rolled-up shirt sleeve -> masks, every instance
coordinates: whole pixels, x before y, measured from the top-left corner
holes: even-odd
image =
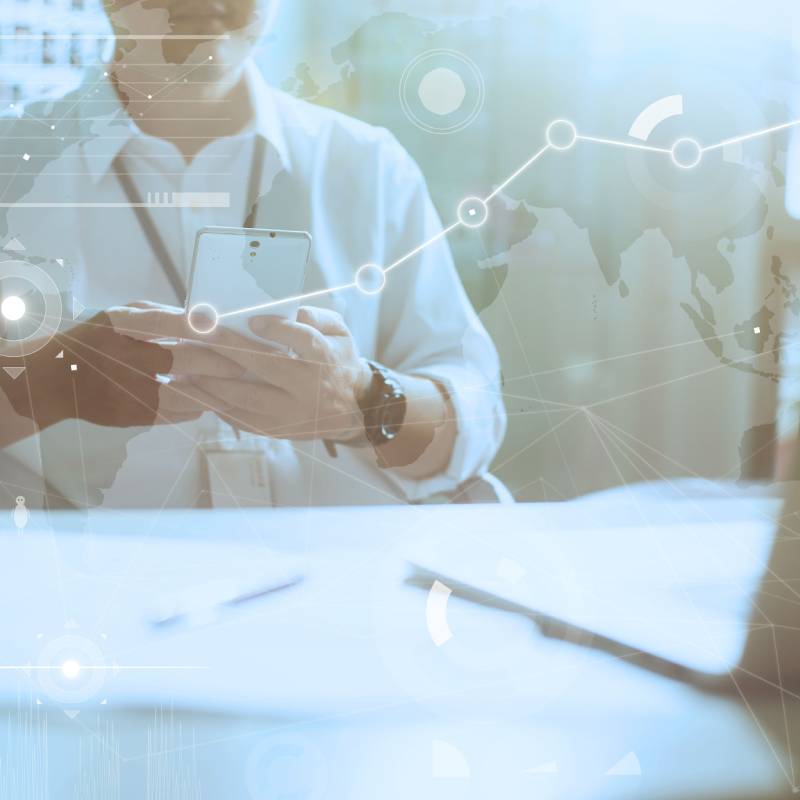
[[[381,297],[376,358],[383,364],[401,373],[430,378],[448,393],[455,416],[456,434],[453,452],[445,471],[424,479],[414,478],[401,468],[386,471],[406,498],[413,502],[435,494],[454,491],[463,483],[487,471],[503,439],[507,425],[500,389],[500,368],[496,348],[474,310],[457,273],[448,240],[419,168],[393,139],[387,146],[392,160],[386,172],[385,205],[388,227],[386,241],[387,286]],[[426,242],[427,246],[397,267],[391,266]],[[455,229],[450,235],[463,235],[463,229]]]

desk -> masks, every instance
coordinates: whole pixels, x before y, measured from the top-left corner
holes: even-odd
[[[402,585],[402,551],[411,531],[433,536],[442,525],[596,524],[597,508],[545,504],[535,507],[472,507],[234,512],[93,513],[88,538],[135,535],[144,546],[125,550],[132,582],[147,563],[147,540],[259,542],[284,553],[302,555],[320,568],[317,578],[278,597],[264,600],[259,609],[225,626],[207,660],[225,677],[218,696],[207,698],[202,711],[170,706],[163,687],[188,681],[186,674],[158,675],[159,702],[147,702],[147,681],[116,676],[101,694],[78,707],[4,694],[9,731],[1,748],[0,797],[43,798],[45,780],[54,798],[330,798],[356,800],[381,798],[706,797],[715,785],[724,798],[780,796],[789,786],[782,772],[791,768],[779,745],[773,752],[767,729],[782,737],[783,717],[771,701],[748,709],[731,699],[711,696],[604,656],[540,638],[526,620],[451,599],[448,620],[454,635],[448,646],[436,648],[424,627],[426,594]],[[107,628],[110,636],[128,601],[109,584],[91,603],[74,601],[77,630],[99,635]],[[86,534],[57,533],[61,560],[70,570],[86,552]],[[237,675],[244,676],[257,660],[263,690],[249,704],[236,694]],[[621,506],[614,512],[622,525],[641,522],[640,512]],[[718,520],[740,515],[740,511],[722,502],[712,509]],[[57,532],[81,526],[73,517],[55,518]],[[757,513],[776,513],[776,505],[768,501]],[[17,628],[6,618],[4,641]],[[172,656],[179,660],[182,646],[177,638]],[[19,577],[35,587],[35,573]]]

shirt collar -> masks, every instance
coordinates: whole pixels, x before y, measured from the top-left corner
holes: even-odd
[[[101,68],[88,74],[80,90],[81,96],[78,112],[82,121],[83,150],[88,157],[86,161],[88,171],[96,184],[110,172],[115,159],[133,138],[144,135],[123,106],[110,77],[110,70]],[[286,171],[290,171],[292,165],[288,145],[273,90],[267,84],[256,65],[251,61],[245,66],[245,79],[254,113],[252,124],[242,133],[252,132],[262,137],[273,147]]]
[[[253,130],[273,147],[279,157],[283,167],[287,172],[291,171],[292,163],[283,122],[276,99],[276,93],[266,82],[261,72],[252,60],[245,67],[245,78],[250,96],[251,105],[254,110]]]

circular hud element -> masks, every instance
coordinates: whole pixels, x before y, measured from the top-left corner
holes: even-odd
[[[0,262],[0,355],[8,357],[23,357],[31,355],[47,344],[58,331],[62,321],[63,305],[61,293],[55,281],[41,268],[25,261],[11,260]]]
[[[475,120],[483,109],[486,97],[485,83],[481,71],[471,59],[456,51],[444,49],[437,49],[424,52],[415,58],[405,69],[400,80],[399,93],[402,110],[411,122],[424,131],[435,134],[449,134],[463,130]]]
[[[42,691],[53,701],[62,704],[79,704],[85,702],[100,693],[104,684],[107,670],[102,651],[94,642],[84,637],[73,635],[64,635],[53,640],[44,647],[37,662],[38,670],[37,675]]]

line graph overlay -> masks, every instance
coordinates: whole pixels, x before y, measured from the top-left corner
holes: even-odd
[[[689,170],[699,165],[705,153],[710,152],[800,126],[800,119],[790,121],[752,132],[732,137],[704,147],[694,139],[685,136],[677,140],[668,148],[631,141],[581,134],[570,120],[558,119],[549,124],[545,133],[546,143],[484,198],[465,198],[459,206],[456,221],[387,266],[368,264],[360,267],[353,282],[220,313],[213,306],[203,303],[203,308],[211,311],[215,322],[205,333],[213,331],[220,320],[325,296],[355,288],[367,295],[379,294],[386,286],[386,274],[406,263],[459,228],[475,229],[481,227],[488,219],[488,204],[550,151],[563,152],[571,150],[578,141],[669,156],[674,166],[682,170]],[[641,138],[644,128],[652,122],[646,111],[654,118],[657,112],[673,116],[679,113],[675,97],[666,98],[670,103],[662,108],[649,107],[636,120],[629,133],[631,137]],[[132,203],[58,203],[0,202],[0,208],[23,207],[37,208],[70,207],[131,207]],[[366,270],[382,272],[376,289],[365,288],[362,278]],[[480,215],[475,223],[468,217],[464,206],[472,202],[469,215]],[[143,208],[159,207],[162,203],[142,203]],[[189,319],[190,326],[196,333],[203,334]],[[188,311],[190,318],[200,307],[196,306]]]
[[[690,170],[699,165],[705,153],[745,141],[763,137],[800,125],[800,119],[727,139],[711,145],[703,146],[691,137],[683,137],[675,141],[672,147],[662,147],[639,142],[580,134],[574,124],[568,120],[558,118],[546,128],[546,144],[496,187],[484,198],[465,198],[459,206],[458,219],[435,235],[385,267],[369,263],[360,268],[354,282],[268,302],[223,313],[215,313],[218,320],[320,297],[355,288],[366,294],[378,294],[385,287],[385,282],[375,291],[368,291],[363,288],[358,276],[366,268],[382,270],[384,275],[406,263],[459,228],[478,228],[488,220],[488,208],[478,224],[473,224],[462,212],[465,203],[471,200],[486,206],[516,180],[526,172],[549,151],[564,152],[570,150],[578,141],[607,146],[654,153],[670,157],[675,167],[682,170]]]

